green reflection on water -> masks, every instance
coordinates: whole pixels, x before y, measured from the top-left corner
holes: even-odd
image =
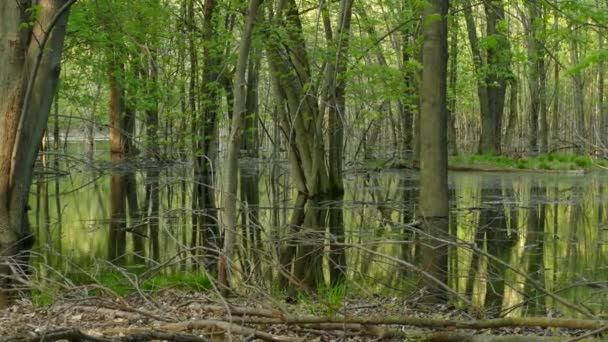
[[[581,303],[600,315],[607,306],[604,283],[592,283],[607,281],[606,210],[606,175],[599,173],[572,175],[452,173],[449,184],[453,187],[451,230],[459,242],[476,243],[478,247],[496,254],[506,265],[501,265],[461,247],[450,247],[449,275],[451,288],[458,293],[469,295],[474,306],[481,308],[491,303],[495,310],[510,315],[557,313],[569,317],[577,314],[545,297],[531,285],[530,279],[576,303]],[[347,270],[345,294],[386,294],[415,298],[420,274],[393,260],[377,256],[382,254],[412,263],[419,262],[415,244],[416,232],[406,229],[403,224],[415,221],[416,173],[405,170],[397,172],[349,173],[345,182],[346,190],[344,200],[345,244],[366,247],[347,249]],[[108,249],[110,213],[110,179],[112,171],[108,170],[108,154],[104,144],[98,145],[95,170],[74,158],[86,158],[80,145],[71,143],[67,152],[72,158],[60,158],[59,169],[69,171],[69,176],[40,178],[32,188],[30,221],[37,236],[37,256],[33,259],[40,276],[54,277],[54,269],[59,274],[77,274],[83,270],[96,274],[109,268]],[[189,261],[180,261],[190,243],[191,189],[191,169],[189,165],[175,165],[161,170],[159,177],[161,204],[158,214],[148,212],[126,220],[126,228],[148,223],[150,215],[159,217],[161,258],[157,261],[148,260],[143,268],[150,270],[165,262],[169,265],[160,272],[186,278],[192,275]],[[277,241],[285,237],[290,208],[296,194],[289,180],[286,164],[250,162],[247,167],[258,167],[260,206],[258,221],[262,229],[261,253],[251,253],[244,249],[239,253],[249,256],[239,261],[242,267],[258,274],[257,285],[271,289],[277,276],[276,265],[268,261],[276,252]],[[139,204],[145,212],[144,169],[134,169]],[[127,233],[126,266],[138,264],[133,252],[133,234]],[[529,275],[529,280],[505,266],[507,265]],[[259,259],[255,267],[247,267],[250,257]],[[146,256],[150,251],[150,243],[146,243]],[[327,276],[328,260],[323,260]],[[221,182],[221,169],[216,175]],[[221,191],[216,199],[221,202]]]

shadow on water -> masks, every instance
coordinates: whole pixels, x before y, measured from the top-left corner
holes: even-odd
[[[548,290],[599,313],[606,308],[608,250],[605,235],[607,228],[606,191],[603,184],[608,181],[608,175],[594,172],[586,175],[471,173],[450,173],[451,202],[450,231],[454,244],[449,245],[447,275],[451,298],[459,305],[464,305],[455,295],[460,295],[470,301],[473,309],[485,316],[524,315],[578,315],[545,295]],[[192,213],[192,165],[178,163],[161,167],[147,163],[121,160],[116,155],[109,160],[83,164],[77,157],[83,155],[76,145],[57,164],[61,170],[70,170],[68,177],[40,177],[32,192],[30,215],[38,236],[38,262],[66,274],[82,269],[95,269],[105,264],[129,266],[145,263],[148,269],[163,266],[166,272],[200,272],[196,248],[205,244],[205,227],[192,228],[192,219],[210,218],[204,212]],[[310,259],[308,271],[316,270],[328,286],[341,284],[349,291],[363,296],[377,294],[402,296],[415,300],[425,294],[419,288],[421,274],[409,265],[419,266],[425,261],[420,246],[422,232],[417,228],[415,211],[418,180],[415,171],[347,172],[344,200],[319,203],[317,220],[328,220],[326,236],[316,247],[325,245],[322,256],[302,248],[298,256]],[[239,266],[241,279],[268,290],[277,290],[280,247],[294,240],[288,227],[297,193],[290,182],[287,162],[245,158],[240,168],[240,233]],[[219,202],[222,193],[216,189],[207,188]],[[217,170],[215,184],[221,184],[221,170]],[[469,244],[484,253],[472,253]],[[216,206],[210,213],[215,224]]]

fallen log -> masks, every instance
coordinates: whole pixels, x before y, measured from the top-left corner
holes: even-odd
[[[286,315],[282,318],[245,317],[239,318],[239,322],[251,324],[284,324],[293,325],[326,323],[376,325],[402,325],[431,328],[448,328],[473,330],[514,327],[564,328],[569,329],[594,330],[608,325],[608,321],[600,320],[573,319],[557,318],[535,317],[511,318],[502,318],[472,321],[437,319],[406,316],[389,316],[379,317],[357,316],[294,316]]]

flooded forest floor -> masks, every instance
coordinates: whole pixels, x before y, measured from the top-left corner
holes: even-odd
[[[339,307],[331,307],[319,301],[301,301],[288,304],[270,299],[263,295],[244,297],[222,297],[213,293],[189,292],[167,289],[150,294],[139,293],[128,297],[86,296],[79,292],[67,293],[50,305],[41,307],[23,299],[0,313],[0,342],[33,341],[89,341],[104,342],[127,341],[319,341],[555,341],[596,341],[606,328],[605,321],[540,318],[477,320],[462,310],[444,305],[419,304],[415,298],[380,297],[382,296],[345,298]]]

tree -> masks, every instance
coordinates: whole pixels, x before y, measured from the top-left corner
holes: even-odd
[[[547,105],[545,91],[546,83],[545,53],[543,44],[546,25],[544,13],[544,6],[535,0],[531,0],[527,2],[528,14],[525,24],[527,43],[529,71],[528,82],[530,94],[529,131],[529,148],[534,152],[547,152],[548,148]],[[541,138],[540,145],[538,139],[540,130]]]
[[[76,0],[42,0],[30,8],[30,1],[1,1],[0,6],[0,37],[3,37],[0,51],[0,113],[0,307],[6,305],[10,300],[13,288],[27,271],[28,252],[34,241],[27,221],[27,206],[29,191],[33,175],[33,166],[48,118],[53,98],[57,87],[60,71],[60,65],[69,8]]]
[[[427,238],[423,238],[423,269],[435,278],[426,277],[423,281],[436,300],[445,298],[437,281],[447,284],[447,247],[442,243],[438,243],[434,237],[444,237],[448,235],[448,223],[449,217],[447,171],[447,61],[448,57],[447,44],[447,24],[448,0],[432,0],[424,11],[423,22],[423,32],[424,40],[422,50],[423,67],[420,93],[421,107],[420,137],[421,141],[420,149],[420,179],[419,212],[422,218]]]
[[[463,0],[463,7],[472,55],[477,77],[477,86],[481,117],[481,130],[478,153],[501,153],[502,120],[507,82],[510,76],[510,49],[509,42],[504,32],[504,5],[502,0],[491,0],[483,3],[486,15],[486,38],[482,41],[478,38],[476,25],[473,17],[472,4],[470,0]]]
[[[237,241],[237,222],[236,199],[238,176],[238,169],[239,152],[241,145],[242,129],[243,123],[247,109],[247,89],[246,74],[250,49],[251,48],[253,27],[256,19],[259,4],[259,0],[250,0],[247,11],[243,33],[239,47],[238,57],[234,79],[234,100],[233,107],[232,122],[225,163],[226,171],[226,195],[224,198],[224,218],[225,224],[223,254],[220,257],[220,261],[218,265],[218,271],[220,284],[224,286],[224,291],[230,287],[231,266],[234,262],[235,248]]]

